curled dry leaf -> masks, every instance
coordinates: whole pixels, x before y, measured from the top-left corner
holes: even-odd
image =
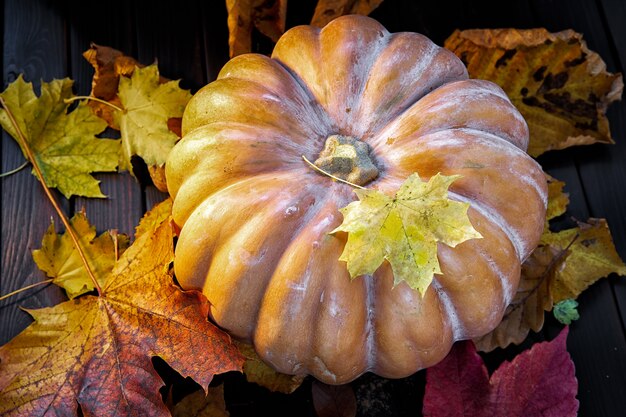
[[[323,27],[332,20],[343,15],[352,14],[368,15],[374,10],[384,1],[382,0],[318,0],[313,17],[311,21],[311,25],[319,27]]]
[[[91,96],[95,97],[115,105],[119,107],[121,104],[117,95],[120,76],[130,76],[136,67],[143,67],[140,63],[133,58],[125,55],[120,51],[106,46],[102,46],[92,43],[89,49],[84,52],[83,56],[93,67],[95,71],[92,81],[92,87]],[[89,100],[88,104],[97,116],[105,120],[110,127],[119,130],[119,126],[115,123],[114,116],[115,109],[105,104],[93,100]]]
[[[162,381],[151,364],[151,356],[158,355],[184,376],[189,376],[203,386],[207,387],[214,374],[241,369],[243,359],[228,336],[207,321],[208,301],[197,291],[182,291],[173,284],[169,266],[173,259],[173,238],[171,225],[164,223],[152,233],[145,233],[126,250],[104,282],[101,296],[88,295],[52,307],[28,311],[36,321],[0,349],[0,414],[6,416],[43,415],[47,413],[58,415],[74,415],[79,404],[85,416],[170,415],[159,394]]]
[[[276,42],[283,33],[285,28],[287,0],[226,0],[228,15],[229,41],[230,55],[231,58],[241,54],[251,52],[252,34],[253,27],[261,33]]]
[[[429,417],[452,417],[461,416],[484,417],[573,417],[577,415],[579,403],[576,397],[578,385],[575,375],[574,363],[566,349],[567,327],[553,341],[535,344],[531,349],[520,354],[511,362],[505,362],[489,377],[487,369],[470,341],[456,343],[447,357],[437,365],[428,369],[426,373],[426,387],[424,399],[423,415]]]
[[[305,375],[288,375],[280,373],[276,371],[264,363],[258,356],[251,345],[241,342],[234,341],[235,343],[246,360],[243,367],[243,371],[248,382],[255,383],[272,391],[289,394],[296,390],[303,382]]]
[[[43,238],[41,248],[33,251],[33,258],[40,269],[53,279],[53,283],[65,289],[67,294],[70,299],[94,290],[94,284],[87,273],[70,236],[66,233],[61,235],[56,233],[53,221]],[[70,221],[71,226],[79,238],[79,242],[89,265],[95,276],[103,281],[112,270],[116,262],[129,245],[128,236],[121,234],[113,233],[106,231],[96,238],[96,228],[89,223],[84,212],[77,212]],[[99,282],[101,286],[105,283]]]
[[[621,74],[608,73],[604,63],[598,54],[588,49],[580,34],[570,30],[554,33],[550,33],[544,29],[519,30],[515,29],[483,29],[475,30],[456,31],[445,41],[445,47],[451,50],[464,61],[471,77],[490,80],[501,86],[528,122],[530,133],[529,155],[537,156],[549,150],[598,142],[613,143],[605,113],[608,105],[622,96],[623,80]]]
[[[41,95],[36,97],[31,83],[26,83],[21,75],[0,94],[7,109],[0,108],[0,124],[17,142],[21,132],[32,151],[44,178],[47,187],[57,188],[67,199],[74,195],[89,197],[105,197],[100,190],[99,183],[90,173],[95,172],[108,172],[117,170],[120,140],[100,139],[95,137],[106,128],[106,123],[92,114],[88,107],[81,103],[72,111],[68,113],[69,104],[64,101],[72,98],[72,81],[68,79],[41,82]],[[18,125],[16,130],[12,120]],[[22,149],[27,159],[26,152]]]

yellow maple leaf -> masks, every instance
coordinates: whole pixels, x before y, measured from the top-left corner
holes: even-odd
[[[49,83],[41,82],[41,96],[36,97],[31,83],[26,83],[21,75],[12,83],[0,95],[34,154],[47,186],[56,188],[68,198],[74,195],[89,197],[105,197],[99,187],[99,182],[89,174],[95,172],[108,172],[116,170],[120,145],[120,140],[95,138],[106,128],[106,123],[94,115],[86,104],[80,103],[77,108],[68,113],[69,104],[64,101],[72,97],[72,81],[68,79],[54,80]],[[8,113],[0,107],[0,124],[19,143],[18,134]]]
[[[159,166],[164,164],[170,151],[179,138],[168,126],[168,119],[182,117],[185,107],[191,96],[190,92],[180,88],[177,81],[171,81],[160,84],[158,67],[154,64],[143,68],[136,68],[131,77],[120,77],[118,94],[122,107],[121,111],[117,111],[114,116],[116,124],[120,126],[122,144],[119,160],[120,169],[132,171],[131,157],[138,154],[148,165],[155,165]]]
[[[83,294],[94,290],[94,285],[86,271],[78,253],[69,234],[57,235],[53,221],[43,238],[41,248],[33,251],[33,258],[40,269],[53,279],[53,283],[65,289],[69,298],[72,299]],[[69,222],[79,238],[79,242],[92,271],[96,277],[103,279],[112,269],[119,257],[129,245],[129,239],[124,235],[113,235],[109,232],[105,232],[96,238],[96,228],[89,223],[84,213],[78,212]]]
[[[423,182],[417,174],[412,174],[401,186],[395,197],[390,197],[376,190],[361,189],[355,191],[360,201],[353,202],[341,210],[344,216],[343,223],[330,233],[342,231],[350,233],[343,252],[339,259],[347,262],[348,270],[352,277],[373,273],[386,258],[391,265],[394,275],[394,286],[404,281],[412,288],[424,294],[434,275],[441,272],[437,255],[437,242],[453,247],[469,239],[482,237],[472,226],[467,215],[468,203],[457,202],[447,198],[448,187],[460,176],[446,176],[438,174],[430,178],[429,182]]]
[[[172,212],[173,202],[171,198],[167,198],[167,199],[157,204],[149,211],[144,215],[135,229],[135,238],[138,239],[145,233],[153,232],[157,228],[164,222],[170,220]]]
[[[571,30],[551,33],[544,29],[478,29],[474,30],[455,31],[445,42],[445,47],[453,52],[465,62],[471,77],[493,81],[501,86],[528,123],[530,134],[528,153],[535,157],[547,151],[598,142],[613,143],[605,112],[610,103],[620,98],[623,88],[623,80],[621,74],[608,73],[604,63],[598,54],[588,49],[581,35]]]

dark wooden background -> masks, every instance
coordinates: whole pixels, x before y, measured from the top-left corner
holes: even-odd
[[[214,79],[228,57],[226,13],[224,0],[162,2],[113,0],[96,2],[84,1],[3,0],[0,36],[4,47],[0,56],[3,89],[21,73],[31,82],[69,77],[75,80],[75,91],[79,94],[89,94],[92,70],[80,54],[93,42],[117,48],[147,64],[157,59],[162,74],[169,78],[182,79],[182,85],[194,91]],[[626,61],[626,0],[449,0],[435,1],[387,0],[372,15],[392,32],[408,30],[424,33],[440,45],[454,29],[509,27],[525,28],[542,27],[555,31],[571,28],[583,34],[589,46],[603,57],[611,72],[623,72]],[[594,285],[579,297],[581,318],[571,326],[568,347],[575,363],[579,384],[580,416],[626,416],[626,279],[614,275]],[[571,201],[568,214],[583,220],[592,217],[607,217],[619,254],[626,259],[626,102],[611,105],[608,115],[616,145],[595,145],[548,153],[539,159],[545,170],[557,178],[566,182]],[[39,246],[50,219],[56,216],[36,180],[27,169],[1,180],[1,264],[0,295],[44,279],[32,260],[31,251]],[[144,212],[165,196],[147,182],[141,184],[127,174],[98,174],[107,200],[75,198],[69,201],[57,194],[67,214],[83,208],[100,231],[112,228],[130,234]],[[352,383],[359,402],[359,415],[420,416],[424,371],[409,378],[391,381],[368,374]],[[273,394],[245,382],[242,376],[233,375],[225,378],[226,400],[232,416],[255,415],[315,415],[311,404],[310,379],[291,396]],[[32,321],[18,306],[33,308],[49,306],[63,300],[62,292],[53,286],[28,292],[0,303],[0,344],[6,343]],[[561,327],[550,318],[541,334],[532,334],[524,345],[484,355],[491,369],[537,341],[551,339]],[[290,0],[287,27],[309,23],[316,0]],[[3,132],[2,140],[1,172],[20,166],[24,160],[15,142]],[[271,44],[257,35],[254,44],[257,51],[270,52]]]

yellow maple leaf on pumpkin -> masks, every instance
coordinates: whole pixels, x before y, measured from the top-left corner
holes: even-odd
[[[468,204],[447,199],[448,187],[460,176],[446,176],[438,174],[430,178],[429,182],[423,182],[417,174],[412,174],[402,185],[394,197],[390,197],[377,190],[362,189],[354,190],[360,201],[353,202],[341,210],[344,216],[343,223],[330,233],[342,231],[350,233],[343,252],[339,259],[347,262],[348,270],[352,277],[373,273],[386,258],[391,265],[394,275],[394,286],[404,281],[412,288],[423,294],[431,282],[434,275],[441,272],[437,256],[437,242],[453,247],[469,239],[482,237],[472,226],[467,215]]]

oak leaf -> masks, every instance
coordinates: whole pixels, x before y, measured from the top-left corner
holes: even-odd
[[[361,189],[354,190],[360,201],[355,201],[340,210],[344,216],[343,223],[330,233],[342,231],[349,233],[347,243],[339,259],[347,262],[348,271],[353,278],[361,275],[373,273],[386,259],[391,265],[394,275],[394,286],[404,281],[412,288],[423,294],[431,282],[434,275],[441,272],[437,256],[437,244],[440,242],[452,247],[469,239],[482,237],[471,224],[467,215],[468,204],[447,199],[448,187],[460,176],[446,176],[438,174],[430,178],[429,182],[423,182],[415,172],[403,183],[394,197],[390,197],[377,190]]]
[[[140,156],[148,165],[163,166],[170,151],[179,138],[168,126],[168,120],[172,118],[181,117],[187,103],[191,97],[189,91],[181,89],[178,85],[178,81],[171,81],[161,84],[157,66],[154,64],[143,68],[136,68],[130,78],[120,77],[118,94],[123,110],[115,112],[114,117],[120,128],[122,143],[119,163],[120,169],[132,171],[131,156],[136,155]]]
[[[164,223],[153,233],[142,234],[124,253],[104,282],[101,296],[86,295],[53,307],[28,311],[36,321],[0,349],[0,414],[7,416],[40,415],[77,415],[77,403],[85,416],[169,415],[159,393],[162,382],[151,363],[151,356],[160,356],[184,376],[189,376],[206,388],[214,374],[241,369],[243,359],[227,335],[207,321],[209,303],[198,291],[182,291],[173,284],[170,265],[173,259],[173,238],[170,224]]]
[[[261,33],[276,42],[285,30],[287,0],[275,0],[271,1],[263,0],[226,0],[226,4],[228,13],[229,42],[230,56],[231,58],[241,54],[251,52],[252,44],[252,31],[254,27]]]
[[[577,415],[579,403],[576,397],[578,385],[575,375],[574,364],[566,349],[567,327],[553,341],[535,344],[531,349],[520,354],[511,362],[505,362],[489,377],[487,369],[470,341],[456,343],[449,354],[443,361],[426,371],[426,386],[424,398],[423,415],[429,417],[450,417],[463,416],[486,417],[573,417]]]
[[[318,0],[311,23],[312,26],[323,27],[332,20],[338,17],[349,14],[369,15],[374,10],[384,1],[382,0]]]
[[[106,128],[106,123],[94,115],[86,105],[80,103],[77,108],[68,113],[69,104],[64,100],[72,98],[72,81],[68,79],[54,80],[49,83],[41,82],[41,96],[36,97],[31,83],[26,83],[21,75],[0,95],[33,152],[48,187],[57,188],[67,199],[74,195],[89,197],[106,197],[100,190],[99,183],[90,173],[95,172],[106,172],[115,171],[118,164],[120,140],[100,139],[95,136]],[[6,110],[0,108],[0,124],[19,143],[18,134]]]
[[[622,96],[623,80],[621,74],[607,73],[605,64],[598,54],[588,49],[581,35],[571,30],[554,33],[541,29],[520,30],[516,29],[483,29],[475,30],[455,31],[445,42],[445,47],[451,50],[464,61],[471,77],[489,80],[501,86],[528,122],[530,133],[529,155],[537,156],[549,150],[598,142],[612,143],[608,121],[605,115],[608,105]]]
[[[289,394],[296,390],[302,383],[305,377],[304,375],[289,375],[280,373],[276,371],[263,362],[256,353],[254,349],[251,345],[241,342],[235,342],[235,343],[246,360],[243,367],[243,371],[248,382],[254,383],[275,392]]]
[[[70,299],[94,290],[94,285],[86,271],[82,261],[68,233],[60,235],[55,232],[55,226],[53,221],[43,238],[41,248],[33,251],[33,258],[40,269],[53,279],[53,283],[65,289],[67,294]],[[105,232],[97,237],[95,227],[90,224],[84,212],[77,212],[69,222],[79,239],[80,245],[89,265],[95,276],[103,280],[112,270],[118,258],[128,246],[129,242],[127,236]]]
[[[547,232],[542,235],[541,241],[542,245],[549,245],[561,249],[573,242],[570,249],[571,253],[566,259],[563,266],[558,270],[551,288],[552,295],[555,303],[570,298],[575,299],[583,291],[601,278],[605,277],[612,273],[616,273],[620,275],[626,275],[626,266],[615,249],[606,220],[591,218],[585,223],[579,222],[577,228],[564,230],[557,233]]]

